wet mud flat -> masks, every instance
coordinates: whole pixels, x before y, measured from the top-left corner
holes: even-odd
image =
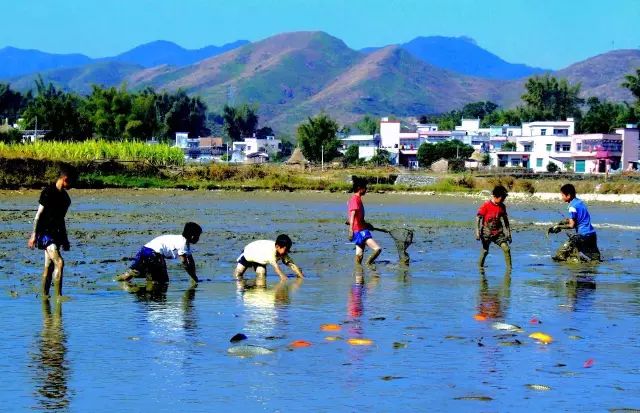
[[[602,411],[640,407],[639,353],[639,273],[640,207],[629,204],[589,203],[605,262],[590,267],[552,263],[551,256],[565,235],[543,236],[547,226],[559,220],[566,207],[561,203],[508,199],[507,207],[514,230],[512,249],[514,269],[506,274],[501,251],[492,245],[484,275],[475,268],[480,247],[473,237],[473,220],[481,199],[368,193],[364,199],[368,220],[384,228],[410,227],[415,233],[410,267],[398,265],[392,240],[382,232],[373,235],[385,249],[376,268],[353,267],[353,246],[346,241],[345,210],[348,194],[308,193],[248,193],[160,190],[71,190],[72,206],[66,219],[73,249],[64,254],[66,265],[64,292],[71,298],[62,304],[42,302],[38,294],[43,252],[27,250],[26,243],[39,192],[0,191],[0,239],[4,247],[0,253],[0,327],[5,333],[0,348],[6,359],[0,363],[0,375],[6,378],[1,400],[15,410],[120,411],[207,411],[236,408],[255,412],[302,408],[313,411],[393,410],[478,411],[513,411],[526,407],[554,411]],[[199,277],[206,280],[193,289],[179,265],[170,264],[171,285],[165,290],[148,290],[141,285],[125,288],[112,281],[142,244],[163,233],[180,233],[185,221],[198,221],[206,231],[193,250]],[[308,276],[304,281],[283,283],[269,270],[269,288],[238,292],[231,278],[236,258],[251,239],[272,238],[283,231],[294,239],[292,256]],[[246,340],[229,342],[239,332]]]

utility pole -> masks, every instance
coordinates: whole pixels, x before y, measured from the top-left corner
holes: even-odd
[[[34,140],[32,141],[36,142],[37,140],[37,116],[35,116],[35,125],[34,136]]]
[[[321,145],[321,169],[323,172],[324,168],[324,152],[323,147],[325,146]]]

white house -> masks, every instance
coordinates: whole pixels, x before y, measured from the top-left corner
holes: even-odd
[[[244,138],[243,141],[237,141],[232,143],[232,149],[235,154],[240,152],[243,156],[243,160],[245,160],[252,155],[258,153],[264,153],[270,155],[272,155],[280,153],[282,149],[282,145],[280,139],[277,139],[273,136],[269,136],[262,138],[258,138],[254,136]],[[251,159],[257,159],[256,157]]]
[[[374,135],[353,135],[340,139],[343,153],[351,146],[358,146],[358,154],[359,158],[367,160],[371,159],[375,154],[380,145],[380,137],[379,133]]]

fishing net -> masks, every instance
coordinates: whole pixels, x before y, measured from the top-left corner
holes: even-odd
[[[375,230],[386,233],[392,238],[395,244],[400,262],[404,264],[409,264],[410,260],[409,256],[407,252],[408,247],[413,243],[414,231],[410,229],[406,228],[382,229],[384,228],[373,228]]]

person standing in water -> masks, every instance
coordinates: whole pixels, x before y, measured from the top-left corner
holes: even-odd
[[[373,227],[365,221],[365,213],[362,198],[367,192],[367,183],[361,180],[354,180],[354,194],[348,202],[347,208],[348,212],[349,240],[355,244],[355,262],[360,265],[363,260],[365,246],[371,247],[372,252],[366,261],[369,265],[373,264],[382,251],[380,247],[373,238],[370,231]]]
[[[565,229],[575,229],[575,234],[571,234],[568,241],[563,244],[552,258],[556,261],[566,261],[571,258],[580,259],[580,253],[587,257],[589,261],[601,261],[601,256],[597,244],[597,237],[596,232],[591,223],[591,218],[586,205],[582,200],[576,197],[576,188],[571,184],[565,184],[560,189],[561,195],[561,199],[568,204],[569,218],[549,228],[547,233],[557,233]]]
[[[508,194],[505,187],[498,185],[492,190],[492,199],[487,201],[478,209],[476,221],[476,229],[475,234],[476,240],[480,240],[482,244],[482,249],[478,264],[483,268],[489,251],[489,247],[492,242],[499,246],[503,250],[506,266],[509,270],[512,267],[511,254],[509,245],[512,241],[510,227],[506,209],[504,202]]]
[[[44,188],[39,196],[39,205],[33,223],[33,231],[27,244],[30,249],[37,248],[44,251],[45,261],[42,275],[41,288],[43,297],[48,298],[52,279],[55,285],[55,292],[58,297],[62,297],[62,289],[64,262],[60,250],[69,251],[70,247],[65,222],[65,217],[71,202],[67,189],[71,188],[76,175],[74,170],[70,167],[61,169],[56,182]]]

